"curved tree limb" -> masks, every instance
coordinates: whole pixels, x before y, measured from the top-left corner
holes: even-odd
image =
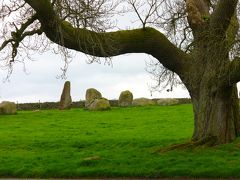
[[[49,0],[25,0],[36,12],[39,20],[42,26],[42,29],[48,38],[52,41],[58,44],[67,48],[72,49],[86,53],[95,56],[104,57],[108,57],[128,53],[146,53],[151,55],[156,58],[167,68],[175,72],[180,75],[186,72],[189,65],[189,56],[174,45],[160,32],[152,28],[139,29],[110,32],[97,33],[86,29],[75,28],[65,21],[61,21],[54,11],[51,4]],[[105,48],[110,47],[112,48]]]

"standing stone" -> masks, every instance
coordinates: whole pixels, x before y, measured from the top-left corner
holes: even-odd
[[[105,98],[99,98],[101,99],[96,99],[89,105],[88,109],[92,111],[100,111],[109,110],[111,109],[109,101]]]
[[[133,98],[133,94],[128,90],[121,92],[120,97],[119,95],[119,100],[118,102],[119,106],[125,107],[133,105],[132,104]]]
[[[95,99],[101,99],[102,97],[101,93],[95,89],[93,88],[89,88],[91,89],[87,89],[85,97],[86,98],[85,105],[86,108],[90,108],[88,107],[93,103]]]
[[[64,85],[64,86],[61,97],[60,102],[59,109],[62,110],[69,109],[71,108],[72,98],[71,100],[70,89],[70,81],[66,81]]]
[[[17,110],[16,105],[14,102],[4,101],[1,103],[0,104],[0,115],[5,114],[3,115],[7,115],[16,114]]]

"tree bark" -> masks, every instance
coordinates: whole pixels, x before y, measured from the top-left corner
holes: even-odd
[[[235,84],[234,86],[222,89],[218,89],[214,92],[212,92],[212,89],[207,86],[201,87],[198,95],[194,95],[195,92],[191,93],[194,113],[194,131],[192,139],[194,141],[202,141],[201,145],[202,144],[206,144],[210,146],[218,144],[222,144],[232,142],[240,133],[240,122],[239,107],[239,103],[237,93],[237,88]]]

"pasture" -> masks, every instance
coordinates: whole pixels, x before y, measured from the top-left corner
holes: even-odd
[[[51,110],[33,111],[19,111],[17,115],[5,116],[0,116],[0,177],[64,178],[91,177],[236,177],[240,178],[240,138],[230,144],[207,148],[176,150],[165,152],[159,152],[163,148],[175,144],[183,143],[189,141],[193,132],[193,118],[192,107],[189,103],[184,105],[170,106],[154,106],[142,107],[114,108],[110,111],[94,112],[88,111],[81,109],[72,109],[68,111]]]

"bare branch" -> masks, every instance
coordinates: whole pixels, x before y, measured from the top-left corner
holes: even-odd
[[[14,62],[15,58],[17,55],[18,50],[17,50],[19,46],[19,43],[23,41],[25,37],[30,36],[36,34],[40,34],[43,32],[39,29],[35,30],[35,29],[30,31],[24,32],[36,19],[36,15],[33,15],[33,16],[26,21],[26,22],[21,25],[20,29],[18,29],[15,25],[16,30],[15,32],[11,32],[12,38],[6,41],[4,41],[1,47],[5,48],[8,43],[11,43],[12,47],[12,58],[10,62],[10,63]]]
[[[53,7],[55,11],[58,15],[60,19],[65,20],[69,22],[75,27],[81,28],[85,28],[97,31],[105,31],[105,30],[113,27],[109,17],[111,17],[114,15],[113,11],[116,7],[118,3],[118,1],[115,2],[117,3],[113,3],[113,1],[107,0],[97,0],[99,1],[91,0],[56,0],[56,1],[53,5]]]
[[[9,39],[9,40],[4,41],[1,46],[0,49],[0,51],[4,49],[8,44],[13,42],[14,40],[13,39]]]
[[[224,34],[227,30],[231,21],[232,17],[233,17],[236,10],[237,5],[238,1],[239,0],[219,0],[215,9],[212,15],[211,14],[210,22],[211,28],[216,31],[216,33]]]
[[[156,20],[158,11],[161,8],[159,8],[162,4],[165,1],[163,0],[148,0],[145,2],[138,1],[134,0],[128,0],[129,5],[130,4],[137,16],[139,21],[141,22],[143,28],[145,28],[147,24],[152,24]]]
[[[152,79],[153,79],[156,84],[152,85],[151,84],[150,91],[152,92],[157,91],[161,91],[165,89],[169,92],[173,90],[173,88],[182,83],[175,73],[171,71],[166,68],[164,68],[162,64],[158,61],[154,59],[151,59],[150,62],[146,63],[146,71],[150,74]]]
[[[24,7],[25,7],[26,3],[27,2],[21,1],[23,2],[13,2],[9,5],[5,4],[2,5],[0,9],[0,18],[3,19],[9,16],[13,13],[18,11]]]
[[[145,23],[144,18],[143,20],[139,12],[138,8],[136,4],[136,0],[129,0],[128,3],[133,7],[134,11],[137,15],[143,26],[143,28],[145,28],[146,22]]]

